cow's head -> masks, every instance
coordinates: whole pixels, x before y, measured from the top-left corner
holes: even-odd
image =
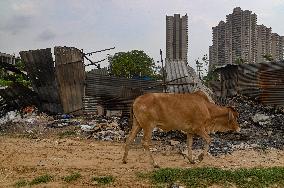
[[[238,122],[237,123],[237,119],[239,116],[238,112],[233,107],[229,106],[230,107],[227,107],[229,112],[228,113],[228,126],[230,127],[227,127],[231,130],[239,132],[240,130],[240,126]]]

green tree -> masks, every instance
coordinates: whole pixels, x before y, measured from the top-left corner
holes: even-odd
[[[203,78],[203,62],[202,62],[198,59],[196,60],[195,61],[197,69],[197,74],[201,80],[202,76]]]
[[[238,58],[235,60],[235,64],[244,64],[245,62],[242,58]]]
[[[274,60],[271,54],[267,54],[262,56],[266,61],[270,62]]]
[[[10,69],[9,67],[5,67],[4,64],[1,66],[0,67],[0,86],[8,86],[15,82],[22,84],[26,86],[30,86],[31,84],[30,82],[24,74],[23,72],[24,70],[24,64],[20,58],[17,58],[15,64],[16,65],[12,65],[6,64],[10,66]],[[11,71],[7,71],[11,69],[14,69]],[[14,71],[16,72],[13,72]]]
[[[158,77],[160,70],[159,72],[159,67],[156,67],[153,59],[147,55],[144,51],[136,50],[131,50],[133,51],[125,52],[119,52],[113,55],[114,56],[109,56],[110,69],[110,73],[115,76],[122,77],[130,78],[135,77],[148,77],[154,79]]]
[[[204,75],[204,74],[208,73],[208,71],[206,67],[208,67],[209,63],[208,55],[206,54],[201,58],[201,62],[198,57],[197,61],[196,59],[195,61],[197,69],[197,73],[200,79],[202,79]]]
[[[201,59],[201,61],[197,60],[196,61],[197,68],[197,72],[200,78],[205,85],[208,86],[209,82],[215,80],[217,80],[218,76],[218,75],[215,71],[216,67],[215,65],[211,65],[210,67],[209,62],[208,56],[206,53]],[[205,73],[205,77],[204,75]]]
[[[207,75],[202,78],[203,83],[207,86],[209,86],[209,82],[212,81],[216,81],[218,78],[218,73],[215,71],[216,67],[214,64],[209,70],[207,73]]]

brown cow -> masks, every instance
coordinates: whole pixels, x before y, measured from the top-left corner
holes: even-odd
[[[210,102],[207,97],[202,91],[198,91],[191,94],[177,94],[155,93],[149,93],[136,98],[133,104],[133,122],[132,129],[125,145],[125,152],[123,158],[123,163],[126,163],[130,144],[132,143],[138,132],[139,132],[143,129],[144,134],[142,144],[154,167],[158,167],[157,163],[154,160],[150,152],[149,144],[151,143],[152,130],[156,127],[160,128],[166,131],[175,130],[181,130],[187,134],[188,155],[187,157],[191,163],[193,163],[192,152],[193,134],[199,135],[206,141],[204,152],[198,156],[200,162],[207,153],[211,139],[209,135],[210,132],[221,131],[223,132],[231,130],[235,131],[239,131],[240,127],[237,121],[238,113],[231,107],[225,107],[219,106]]]

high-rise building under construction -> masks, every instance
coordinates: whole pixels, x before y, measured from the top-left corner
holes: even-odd
[[[181,17],[180,18],[180,14],[174,14],[174,16],[166,16],[166,58],[170,60],[183,60],[187,63],[188,42],[188,18],[187,14]]]
[[[213,45],[209,47],[209,64],[211,68],[215,65],[219,65],[239,63],[260,63],[265,61],[265,55],[271,55],[273,59],[277,61],[283,59],[283,39],[281,36],[272,33],[272,29],[267,27],[263,25],[257,25],[257,15],[248,10],[243,10],[239,7],[234,8],[233,13],[226,16],[226,22],[222,21],[215,27],[212,28],[212,39]]]

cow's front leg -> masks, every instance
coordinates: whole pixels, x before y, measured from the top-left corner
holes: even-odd
[[[188,156],[187,157],[190,163],[194,164],[195,163],[193,159],[192,150],[193,139],[193,135],[189,133],[187,133],[187,142],[188,152]]]
[[[201,153],[198,157],[199,161],[201,161],[205,158],[204,157],[208,155],[209,146],[211,142],[211,138],[210,137],[207,133],[208,132],[203,131],[200,135],[205,141],[205,144],[203,153]]]

